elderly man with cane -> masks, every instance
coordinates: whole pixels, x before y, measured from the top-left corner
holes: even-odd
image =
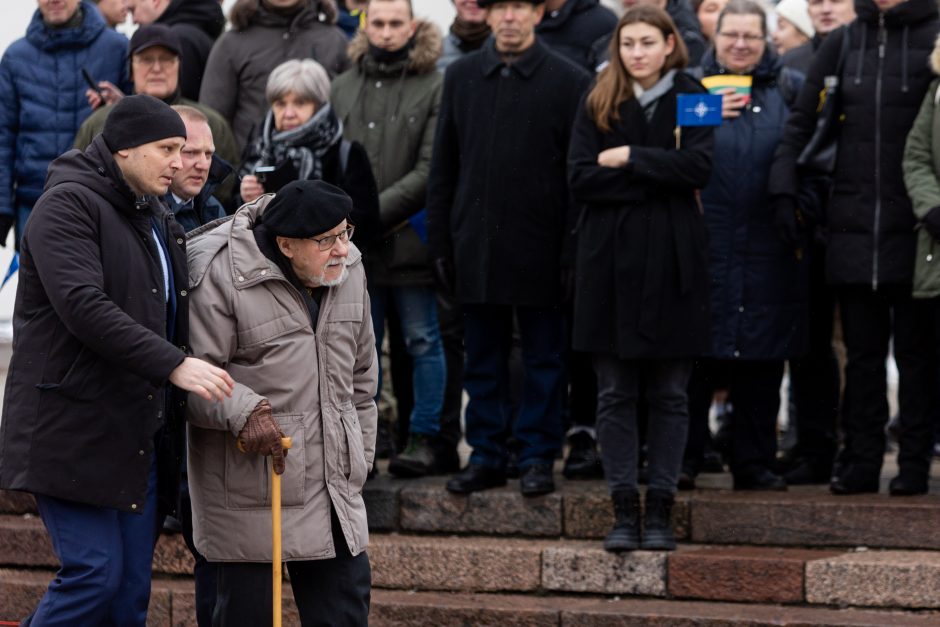
[[[189,405],[189,476],[196,548],[217,568],[218,592],[213,625],[268,625],[272,614],[271,545],[272,473],[280,474],[283,526],[282,549],[302,624],[367,625],[372,576],[367,555],[368,527],[361,491],[373,461],[377,414],[373,399],[377,386],[377,360],[361,253],[351,241],[354,228],[347,220],[353,204],[343,190],[321,181],[296,181],[241,207],[231,219],[193,231],[188,242],[193,353],[225,369],[237,382],[232,396],[218,405],[193,398]],[[282,437],[291,438],[290,453],[286,454]]]

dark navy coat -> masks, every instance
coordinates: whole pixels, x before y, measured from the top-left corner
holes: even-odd
[[[78,129],[91,112],[85,94],[87,88],[80,69],[85,67],[95,80],[108,80],[130,93],[128,81],[128,41],[126,37],[108,28],[94,4],[82,0],[83,21],[80,28],[53,30],[45,25],[38,10],[34,13],[25,37],[9,45],[0,62],[0,214],[16,215],[15,206],[32,207],[43,191],[47,168],[52,160],[71,148]]]
[[[795,98],[803,76],[781,66],[775,54],[769,49],[753,73],[752,99],[739,118],[725,120],[715,133],[714,164],[709,182],[701,193],[709,239],[709,269],[711,278],[712,356],[725,359],[781,360],[802,355],[807,344],[807,263],[798,259],[794,249],[785,245],[773,225],[773,211],[768,190],[770,168],[789,113],[788,98]],[[703,63],[704,73],[708,75],[721,73],[713,52],[709,50]]]

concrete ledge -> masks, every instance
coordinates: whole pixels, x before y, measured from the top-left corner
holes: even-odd
[[[922,551],[863,551],[809,562],[806,567],[806,597],[808,602],[818,604],[913,608],[940,608],[940,554]]]
[[[546,590],[572,592],[585,592],[603,594],[625,594],[645,596],[666,596],[666,553],[639,551],[618,554],[608,553],[595,542],[566,542],[546,547],[542,555],[542,585]]]
[[[536,591],[541,585],[541,560],[542,546],[535,541],[469,537],[465,538],[442,538],[392,535],[384,536],[373,535],[368,551],[372,567],[373,586],[382,588],[469,591]]]
[[[804,572],[807,561],[837,556],[843,553],[767,547],[697,547],[671,553],[668,558],[668,590],[670,595],[679,598],[760,603],[799,603],[804,601]]]

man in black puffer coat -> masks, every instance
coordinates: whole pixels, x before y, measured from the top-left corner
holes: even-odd
[[[837,288],[848,358],[843,406],[844,445],[830,489],[837,494],[877,492],[885,444],[884,426],[888,418],[885,365],[891,334],[900,374],[900,474],[891,483],[891,494],[910,494],[926,492],[931,443],[927,392],[933,384],[921,342],[926,313],[911,297],[916,222],[903,180],[901,165],[905,140],[932,76],[927,64],[940,23],[934,0],[885,0],[880,8],[873,0],[855,0],[857,20],[831,36],[821,45],[789,121],[769,180],[778,222],[794,219],[799,176],[796,161],[815,130],[819,95],[827,76],[836,75],[843,37],[850,39],[839,82],[841,120],[837,160],[826,220],[830,234],[826,260],[827,280]]]

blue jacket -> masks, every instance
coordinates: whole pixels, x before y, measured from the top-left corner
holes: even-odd
[[[775,151],[781,139],[791,103],[795,99],[803,79],[800,73],[781,67],[775,54],[768,50],[754,72],[751,99],[739,118],[725,120],[715,131],[714,160],[711,176],[701,195],[709,241],[709,269],[711,278],[712,356],[720,359],[781,360],[798,356],[805,351],[807,340],[807,262],[799,260],[794,250],[784,244],[773,225],[773,211],[768,192],[769,174]],[[715,60],[713,51],[709,51],[703,61],[704,74],[710,75],[722,72]]]
[[[9,46],[0,61],[0,214],[16,215],[16,206],[31,208],[42,193],[49,163],[71,148],[78,128],[91,112],[85,94],[87,87],[80,70],[84,66],[96,81],[107,80],[128,92],[128,41],[126,37],[108,28],[94,5],[84,0],[80,4],[83,14],[82,25],[77,28],[54,30],[45,25],[38,9],[34,14],[25,36]]]

